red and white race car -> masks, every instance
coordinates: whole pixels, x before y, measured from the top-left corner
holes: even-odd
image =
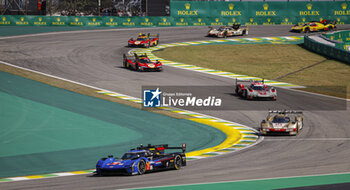
[[[141,32],[135,41],[133,38],[132,38],[128,40],[128,47],[143,47],[148,48],[153,46],[157,46],[159,42],[159,34],[155,35],[151,35],[149,32],[146,36],[146,34],[141,34]]]
[[[162,65],[162,63],[157,60],[156,62],[152,62],[147,56],[146,54],[139,55],[135,53],[134,56],[128,56],[124,54],[123,57],[123,65],[125,68],[132,69],[138,71],[161,71],[163,70]]]
[[[267,86],[268,85],[264,84],[264,79],[260,80],[261,81],[255,80],[249,80],[251,81],[243,80],[238,80],[237,78],[236,82],[236,86],[235,90],[236,94],[242,97],[247,99],[252,100],[255,98],[277,100],[277,91],[275,88]]]

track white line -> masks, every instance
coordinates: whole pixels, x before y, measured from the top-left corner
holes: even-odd
[[[157,186],[138,188],[119,189],[117,190],[131,190],[144,189],[148,189],[166,187],[172,187],[187,186],[200,185],[211,184],[230,183],[244,182],[255,181],[269,180],[278,179],[298,178],[311,177],[322,176],[333,175],[337,175],[350,174],[350,172],[341,172],[339,173],[334,173],[322,174],[318,174],[299,176],[291,176],[285,177],[267,178],[262,178],[245,180],[227,181],[215,182],[199,183],[187,184],[171,185]]]
[[[32,34],[28,34],[12,36],[0,37],[0,40],[5,39],[11,39],[29,37],[33,37],[49,35],[65,34],[84,33],[99,32],[118,31],[125,31],[144,30],[148,30],[159,29],[163,28],[164,30],[164,27],[151,27],[147,28],[119,28],[103,29],[99,29],[83,30],[65,31],[48,32]],[[195,28],[199,26],[193,26],[191,27],[166,27],[167,29],[170,28],[170,29],[175,28]]]
[[[292,139],[288,138],[288,139],[286,138],[266,139],[266,137],[264,141],[350,141],[350,138],[294,138]]]
[[[350,101],[350,99],[343,98],[331,96],[322,94],[315,93],[301,90],[299,90],[288,88],[288,90],[299,92],[305,93],[308,94],[322,96],[324,97],[337,99],[346,101]]]
[[[30,69],[22,67],[15,65],[2,61],[0,61],[1,64],[3,64],[13,67],[28,71],[39,74],[54,78],[69,82],[83,86],[90,87],[88,88],[93,88],[99,90],[110,91],[105,89],[104,89],[89,85],[74,81],[67,79],[52,75],[44,73]],[[123,95],[125,94],[118,93],[118,94]],[[127,96],[126,94],[125,96]]]

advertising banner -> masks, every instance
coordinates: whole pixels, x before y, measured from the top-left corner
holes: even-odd
[[[279,24],[286,25],[309,22],[310,21],[319,21],[325,19],[337,21],[340,24],[345,24],[350,23],[350,14],[349,5],[350,3],[346,2],[323,1],[313,2],[224,2],[212,1],[208,2],[178,1],[171,1],[171,17],[207,17],[216,19],[222,17],[234,18],[237,20],[243,21],[247,24],[252,25],[264,25]]]
[[[324,19],[336,21],[338,25],[343,24],[350,24],[350,2],[331,1],[303,2],[298,1],[286,2],[254,2],[248,1],[244,2],[238,1],[229,2],[215,1],[171,1],[171,16],[157,17],[127,17],[105,16],[37,16],[11,15],[4,15],[0,16],[0,26],[77,26],[100,27],[158,27],[181,26],[207,26],[230,25],[237,23],[244,25],[286,25],[299,24],[312,21],[320,21]]]

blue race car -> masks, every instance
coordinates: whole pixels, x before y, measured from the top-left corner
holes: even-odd
[[[114,174],[141,175],[147,172],[170,169],[174,169],[179,170],[182,166],[186,166],[186,158],[185,153],[186,145],[185,143],[180,147],[169,147],[168,144],[154,145],[148,144],[148,146],[143,146],[141,145],[135,149],[132,149],[124,154],[121,159],[116,158],[111,155],[107,158],[103,158],[98,161],[96,165],[96,173],[101,176],[103,175]],[[165,152],[166,149],[182,149],[182,152],[166,153]]]

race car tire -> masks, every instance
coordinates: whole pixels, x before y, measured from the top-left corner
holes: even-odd
[[[235,91],[236,94],[238,94],[238,86],[236,86]]]
[[[247,91],[245,89],[243,92],[243,96],[244,98],[248,98],[247,95]]]
[[[295,136],[299,133],[299,126],[297,126],[296,131],[296,133],[295,134],[291,134],[291,133],[290,131],[290,135]]]
[[[104,176],[104,174],[102,170],[100,169],[96,171],[98,176]]]
[[[177,170],[181,169],[182,163],[182,159],[180,155],[177,155],[174,160],[174,169]]]
[[[128,68],[126,61],[124,60],[123,64],[124,68]]]
[[[309,28],[305,28],[305,33],[309,33],[310,31],[310,29]]]
[[[136,63],[135,69],[136,71],[140,71],[139,67]]]
[[[330,25],[328,28],[328,31],[332,31],[333,29],[332,25],[331,27]]]
[[[143,175],[146,171],[146,164],[144,160],[142,159],[141,159],[138,164],[138,173],[139,175]]]

